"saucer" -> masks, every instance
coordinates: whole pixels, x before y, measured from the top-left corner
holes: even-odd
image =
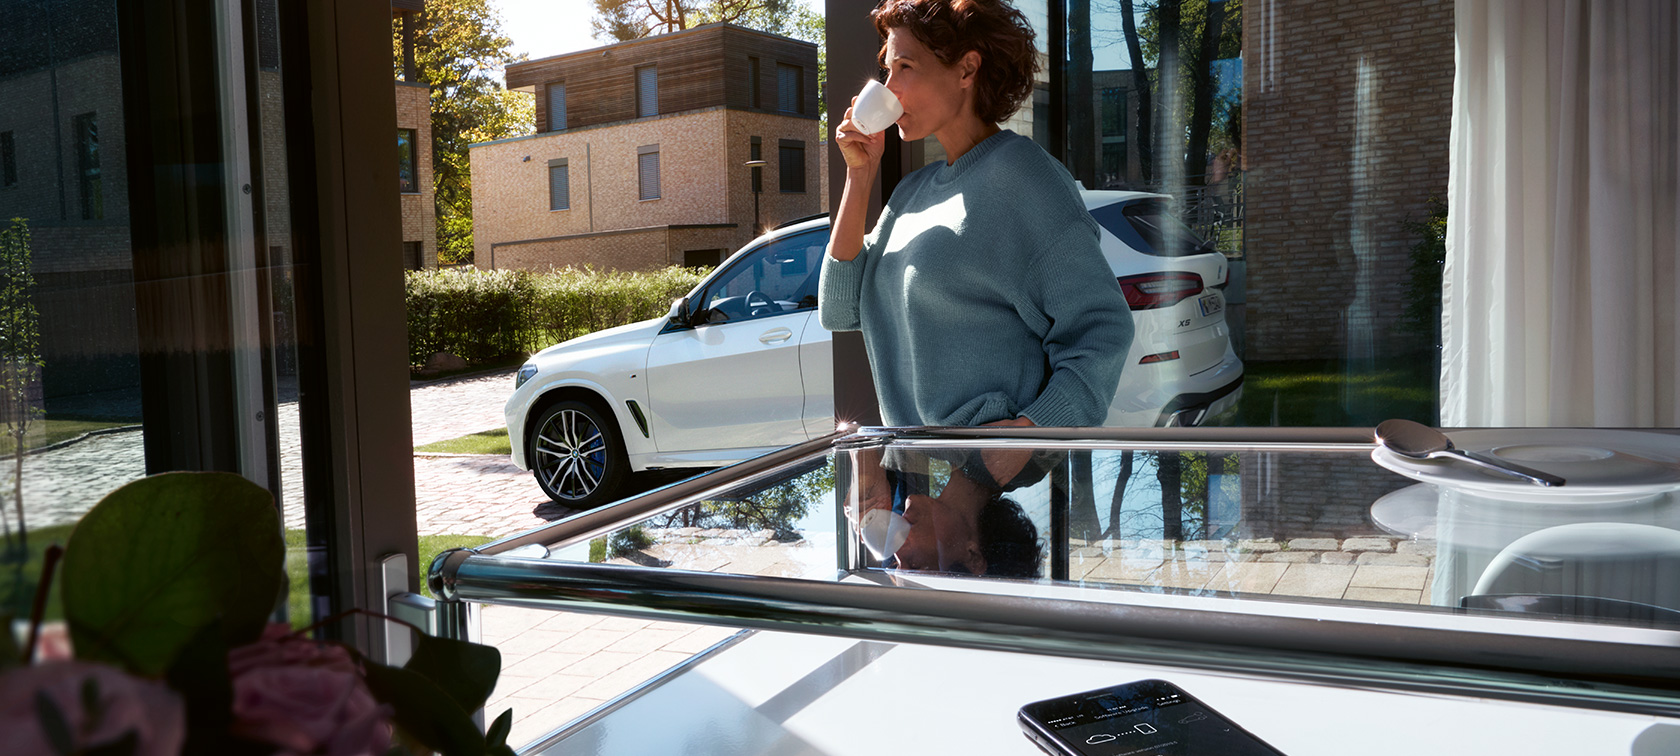
[[[1448,434],[1458,449],[1484,453],[1566,478],[1564,487],[1543,487],[1464,462],[1448,459],[1419,460],[1401,456],[1381,446],[1374,447],[1371,457],[1378,465],[1417,481],[1500,500],[1546,503],[1577,503],[1618,501],[1651,497],[1680,488],[1680,435],[1601,429],[1489,429],[1459,431]]]

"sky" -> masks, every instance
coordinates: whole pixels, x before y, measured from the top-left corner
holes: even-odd
[[[590,26],[593,10],[590,0],[491,0],[491,4],[501,13],[504,31],[514,42],[513,51],[526,53],[531,60],[552,56],[607,44],[590,37]],[[1095,50],[1094,68],[1101,70],[1127,67],[1124,44],[1113,44]],[[1102,12],[1102,3],[1093,3],[1094,27],[1116,29],[1120,27],[1118,19]],[[825,4],[821,0],[805,0],[805,4],[820,12]]]

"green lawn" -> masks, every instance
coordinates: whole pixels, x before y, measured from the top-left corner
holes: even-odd
[[[287,530],[285,534],[287,548],[286,567],[289,583],[288,598],[289,616],[293,626],[299,628],[306,627],[314,622],[309,607],[309,596],[305,534],[303,530]],[[424,575],[432,560],[439,553],[447,549],[475,547],[493,539],[487,536],[455,535],[420,536],[418,568],[421,574],[420,586],[423,595],[431,596]]]
[[[35,421],[31,424],[25,437],[25,449],[40,448],[71,439],[92,431],[136,424],[132,422],[43,418]],[[0,433],[0,455],[10,455],[16,447],[14,437],[7,433]]]
[[[511,455],[511,446],[508,436],[507,429],[503,427],[420,446],[415,447],[416,452],[465,454]]]
[[[32,529],[28,532],[28,551],[20,572],[16,554],[5,554],[6,546],[0,543],[0,614],[10,614],[19,619],[28,618],[39,579],[43,555],[47,547],[55,543],[61,546],[66,543],[74,524],[46,528]],[[45,617],[49,621],[63,618],[59,597],[59,585],[55,579],[49,594]]]
[[[1385,359],[1353,369],[1344,361],[1281,361],[1245,363],[1245,380],[1238,415],[1240,424],[1252,427],[1297,427],[1306,426],[1349,427],[1373,426],[1385,419],[1404,418],[1435,426],[1438,419],[1438,380],[1431,362],[1426,359]]]

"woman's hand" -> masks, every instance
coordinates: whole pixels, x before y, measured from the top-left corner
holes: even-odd
[[[998,485],[1006,485],[1018,475],[1026,465],[1033,453],[1029,450],[986,450],[981,452],[981,458],[989,474]],[[1017,427],[1035,427],[1035,423],[1024,415],[1010,420],[1001,420],[984,424],[984,426]]]
[[[877,170],[884,150],[885,138],[885,131],[870,135],[863,134],[852,119],[853,115],[853,107],[848,107],[840,124],[836,127],[835,140],[841,151],[848,170],[861,169],[872,173]],[[855,106],[857,98],[853,97],[851,103]]]

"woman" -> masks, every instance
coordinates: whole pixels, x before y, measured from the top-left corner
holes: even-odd
[[[948,160],[914,171],[896,187],[872,233],[865,237],[866,202],[879,168],[885,134],[862,135],[848,110],[835,135],[846,164],[846,182],[821,274],[820,317],[829,330],[862,330],[884,421],[891,425],[1099,425],[1105,418],[1133,335],[1129,308],[1098,246],[1099,233],[1067,171],[1029,139],[998,127],[1031,95],[1036,64],[1032,30],[1024,16],[1002,0],[886,0],[871,16],[886,41],[877,58],[888,74],[885,84],[905,108],[896,126],[905,142],[935,136]],[[858,510],[896,506],[908,520],[924,520],[934,527],[913,528],[898,561],[908,568],[987,572],[1003,559],[985,559],[981,524],[1002,499],[997,494],[1043,476],[1044,465],[1030,465],[1027,453],[994,453],[961,462],[938,498],[921,497],[914,475],[866,475]]]
[[[1098,245],[1098,230],[1067,171],[1029,139],[998,127],[1031,94],[1036,62],[1032,32],[1024,16],[1002,0],[886,0],[871,16],[886,40],[878,59],[889,73],[885,83],[905,107],[897,126],[905,142],[935,136],[948,159],[912,172],[897,186],[872,233],[863,233],[869,190],[878,172],[885,134],[862,135],[847,112],[835,135],[846,164],[846,183],[821,275],[820,320],[830,331],[862,330],[884,421],[891,425],[1099,425],[1105,419],[1132,336],[1131,314]],[[1015,470],[993,468],[992,477],[1006,482]]]

